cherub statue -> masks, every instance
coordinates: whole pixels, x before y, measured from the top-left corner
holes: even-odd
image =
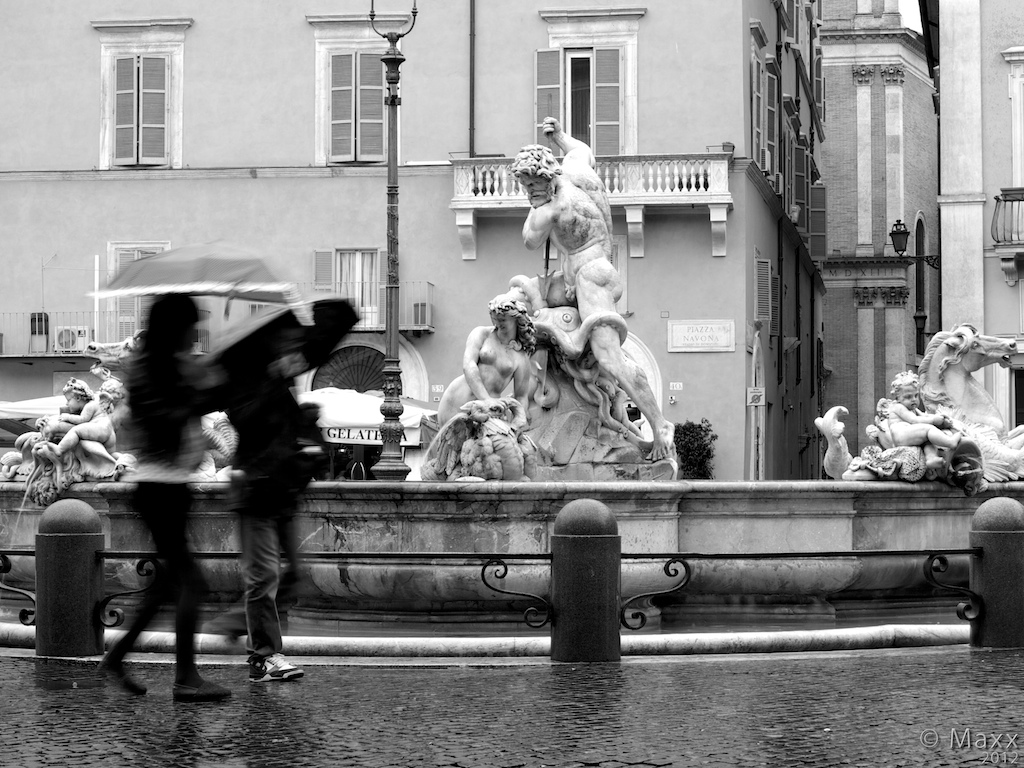
[[[115,457],[116,445],[116,436],[113,416],[115,409],[125,395],[124,386],[119,380],[112,378],[104,382],[93,400],[86,404],[80,414],[61,414],[61,420],[70,421],[71,425],[56,444],[48,440],[41,441],[35,445],[33,452],[37,463],[47,462],[53,465],[57,486],[65,486],[63,475],[70,469],[65,457],[74,452],[82,464],[107,468],[108,472],[89,472],[90,476],[112,474],[119,460]]]
[[[61,391],[67,402],[61,413],[39,418],[36,422],[36,427],[46,441],[57,441],[68,432],[74,424],[78,424],[85,420],[82,414],[95,401],[95,394],[85,381],[71,377]]]
[[[500,398],[510,383],[513,387],[513,395],[521,405],[524,424],[517,424],[515,428],[520,429],[525,423],[536,379],[530,357],[536,351],[536,336],[534,323],[523,303],[498,297],[489,302],[488,307],[492,325],[476,327],[468,336],[463,359],[463,373],[447,387],[438,407],[438,422],[443,425],[458,414],[463,405],[471,401]]]
[[[946,458],[940,453],[940,449],[954,449],[959,445],[962,435],[952,430],[953,422],[947,415],[925,412],[920,392],[918,375],[911,370],[896,374],[890,389],[890,399],[882,398],[877,403],[875,426],[866,428],[867,435],[875,440],[883,450],[903,446],[920,446],[924,452],[925,467],[930,470],[941,470],[948,464]]]
[[[459,413],[444,424],[431,444],[421,472],[424,481],[465,480],[529,480],[536,472],[535,447],[529,438],[520,434],[518,426],[526,423],[522,405],[513,397],[473,400],[463,405]]]

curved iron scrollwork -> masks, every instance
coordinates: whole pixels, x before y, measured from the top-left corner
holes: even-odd
[[[29,591],[7,585],[0,581],[0,590],[7,591],[22,595],[30,600],[34,607],[36,604],[36,597],[34,593]],[[19,611],[19,619],[22,624],[26,626],[33,626],[35,623],[35,614],[36,612],[34,608],[24,608]],[[9,573],[12,569],[12,563],[10,559],[7,555],[0,553],[0,574],[4,574]]]
[[[530,606],[524,612],[524,622],[531,628],[541,628],[550,622],[552,614],[552,605],[547,599],[531,593],[519,592],[502,589],[488,582],[488,568],[495,568],[493,576],[498,579],[504,579],[508,572],[508,567],[504,560],[498,558],[494,558],[487,561],[481,571],[481,580],[488,588],[500,593],[514,596],[525,597],[535,600],[542,604],[542,607]]]
[[[688,563],[680,558],[671,558],[662,566],[666,577],[673,578],[679,575],[679,570],[672,566],[681,565],[684,571],[683,577],[677,585],[667,590],[646,593],[630,598],[623,603],[620,610],[620,623],[624,628],[634,631],[640,630],[646,625],[647,617],[641,610],[633,611],[627,620],[627,606],[631,603],[647,598],[671,594],[680,590],[688,583],[691,577],[691,569]],[[640,621],[636,626],[630,624],[629,619]]]
[[[108,596],[96,605],[96,621],[105,627],[111,628],[120,626],[124,621],[124,611],[119,608],[111,608],[107,607],[113,600],[130,595],[143,593],[153,588],[159,578],[160,563],[153,558],[143,558],[138,561],[135,571],[142,577],[154,576],[152,580],[147,586],[140,589],[127,591],[114,594]]]
[[[924,564],[924,577],[928,583],[940,589],[956,592],[966,596],[966,600],[957,605],[957,615],[961,620],[972,621],[980,617],[984,609],[984,604],[981,596],[968,589],[939,582],[935,577],[935,573],[945,573],[949,567],[948,557],[940,554],[933,554],[928,557]]]

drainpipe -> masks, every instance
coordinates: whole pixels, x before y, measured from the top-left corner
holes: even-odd
[[[469,142],[469,158],[475,157],[475,52],[476,0],[469,0],[469,124],[468,128]]]

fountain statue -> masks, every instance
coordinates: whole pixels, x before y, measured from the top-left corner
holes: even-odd
[[[130,417],[126,388],[110,369],[121,371],[137,345],[139,333],[117,344],[89,344],[89,352],[99,359],[89,371],[103,380],[96,393],[82,380],[72,377],[61,390],[67,402],[60,413],[41,417],[36,422],[36,431],[23,433],[15,441],[15,450],[0,456],[0,480],[25,482],[25,498],[41,506],[47,506],[58,498],[74,483],[129,479],[136,462],[128,441]],[[207,450],[193,477],[196,482],[225,480],[237,441],[237,435],[224,412],[214,412],[203,417],[202,424]]]
[[[993,362],[1007,367],[1016,347],[1014,340],[983,335],[971,324],[960,324],[950,331],[937,333],[930,341],[917,371],[900,372],[893,381],[889,398],[879,399],[875,422],[864,430],[872,441],[857,458],[849,454],[841,418],[849,411],[840,405],[831,408],[814,422],[827,441],[824,465],[826,473],[834,479],[857,480],[896,479],[912,482],[923,480],[942,480],[962,489],[968,497],[986,489],[987,483],[1021,479],[1024,475],[1024,426],[1008,431],[993,398],[971,374]]]
[[[447,419],[464,418],[456,410],[472,398],[481,401],[500,397],[510,383],[527,417],[519,432],[535,445],[537,470],[532,480],[672,480],[677,472],[673,425],[665,419],[642,369],[622,351],[628,327],[614,306],[621,295],[621,280],[612,262],[611,215],[604,186],[594,169],[594,156],[589,146],[565,134],[557,120],[549,117],[544,122],[544,134],[565,153],[561,163],[542,144],[522,147],[511,167],[528,196],[531,208],[523,228],[524,245],[532,251],[552,242],[565,254],[561,271],[534,278],[521,275],[511,278],[508,291],[491,301],[493,329],[482,325],[470,334],[463,363],[464,375],[452,383],[439,409],[440,437]],[[653,440],[647,441],[627,414],[628,402],[634,403],[652,428]],[[525,314],[532,320],[531,341],[524,345],[517,329],[527,324],[505,318]],[[439,449],[432,445],[427,457],[436,457]],[[505,315],[494,315],[496,307],[504,307]]]

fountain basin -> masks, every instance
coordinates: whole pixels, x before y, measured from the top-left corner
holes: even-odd
[[[299,602],[290,615],[304,630],[344,633],[396,625],[424,632],[523,629],[522,613],[534,600],[497,593],[481,580],[481,568],[489,556],[513,555],[505,579],[488,578],[488,583],[510,591],[548,596],[550,573],[548,556],[554,519],[565,504],[576,498],[594,498],[607,505],[617,519],[623,550],[622,598],[671,589],[678,581],[661,570],[670,554],[691,552],[691,581],[681,593],[630,604],[646,614],[649,629],[658,629],[663,613],[675,622],[730,613],[737,604],[769,613],[807,612],[834,617],[837,603],[866,601],[955,605],[957,596],[940,594],[923,579],[923,555],[857,556],[857,551],[967,548],[971,517],[979,504],[990,496],[1020,494],[1024,483],[1003,484],[971,499],[939,483],[829,482],[676,482],[556,483],[410,483],[314,482],[304,495],[297,521],[304,553],[372,553],[373,557],[307,560]],[[84,500],[100,514],[108,550],[145,551],[152,548],[147,529],[131,508],[131,485],[125,482],[74,485],[69,496]],[[237,519],[226,507],[227,484],[196,485],[196,508],[189,533],[199,554],[238,551]],[[22,508],[23,485],[3,482],[0,486],[0,547],[33,547],[41,509]],[[211,611],[241,596],[241,578],[235,558],[201,559],[211,590]],[[146,584],[131,562],[110,558],[106,567],[110,591],[134,590]],[[7,584],[34,590],[34,558],[14,557]],[[943,582],[966,587],[968,556],[954,556]],[[738,555],[796,553],[800,557],[700,559],[696,554]],[[0,613],[15,600],[0,593]]]

